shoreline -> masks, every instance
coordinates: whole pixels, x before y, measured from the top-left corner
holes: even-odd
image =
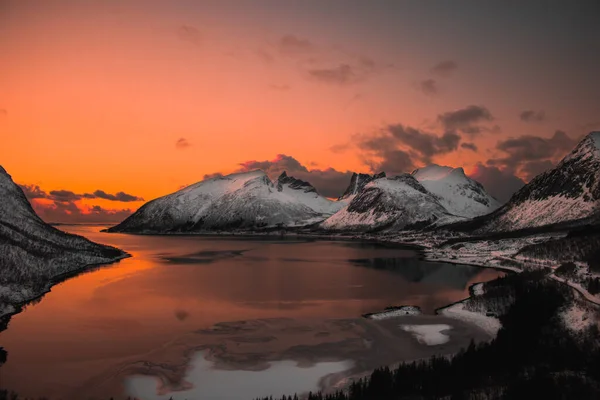
[[[7,329],[11,318],[16,315],[22,312],[25,307],[34,302],[39,301],[57,285],[81,274],[95,270],[104,266],[108,266],[124,259],[132,257],[132,255],[123,251],[123,255],[116,257],[105,262],[86,264],[71,271],[65,272],[52,277],[41,292],[36,293],[31,297],[17,303],[7,303],[7,305],[11,306],[15,309],[9,313],[0,314],[0,333]]]

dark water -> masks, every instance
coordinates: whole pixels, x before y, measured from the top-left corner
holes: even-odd
[[[0,367],[0,388],[13,389],[26,396],[48,395],[87,377],[108,364],[130,356],[147,352],[190,330],[210,327],[216,322],[279,317],[304,318],[338,318],[355,317],[393,305],[419,305],[425,313],[468,296],[468,285],[492,279],[502,274],[494,270],[419,261],[414,251],[368,243],[296,239],[234,239],[230,238],[137,236],[99,233],[101,227],[65,226],[64,230],[124,249],[135,256],[113,265],[80,275],[54,287],[40,303],[31,306],[11,320],[8,330],[0,333],[0,344],[8,353],[6,364]]]

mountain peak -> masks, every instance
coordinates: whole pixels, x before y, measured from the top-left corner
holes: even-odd
[[[291,189],[302,190],[306,193],[312,192],[316,193],[316,189],[308,182],[287,175],[286,171],[283,171],[280,175],[277,180],[277,186],[279,191],[283,190],[283,185],[288,185]]]
[[[442,166],[435,164],[430,165],[413,171],[412,174],[418,181],[437,181],[446,179],[454,177],[455,178],[465,178],[466,180],[466,175],[462,167],[455,168],[448,166]]]
[[[372,175],[361,173],[353,173],[348,187],[344,193],[337,200],[343,200],[355,195],[359,193],[365,185],[374,180],[387,177],[386,176],[385,172],[382,172]]]

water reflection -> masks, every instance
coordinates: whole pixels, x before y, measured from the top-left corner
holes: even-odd
[[[236,238],[181,236],[142,236],[99,233],[102,227],[62,226],[64,230],[86,236],[92,240],[121,248],[134,256],[111,266],[80,275],[54,287],[39,304],[30,307],[12,319],[9,329],[0,334],[0,346],[10,353],[10,359],[0,369],[0,383],[26,397],[59,396],[124,358],[145,354],[191,331],[208,328],[219,322],[274,318],[310,319],[351,318],[392,305],[409,304],[420,306],[425,313],[467,296],[467,286],[474,282],[492,279],[501,273],[470,267],[420,262],[415,251],[370,243],[305,239]]]

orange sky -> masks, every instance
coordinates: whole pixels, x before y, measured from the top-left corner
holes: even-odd
[[[247,160],[273,160],[279,153],[292,156],[308,169],[369,172],[390,155],[380,148],[376,152],[364,143],[379,135],[394,137],[387,126],[399,124],[417,129],[416,141],[395,137],[389,146],[409,154],[410,164],[402,164],[392,173],[434,162],[473,169],[478,162],[527,179],[524,162],[539,162],[530,168],[536,171],[565,153],[563,148],[529,159],[510,146],[497,147],[509,138],[539,137],[546,141],[560,129],[574,140],[600,124],[598,81],[581,61],[598,49],[597,30],[580,33],[591,40],[574,45],[554,32],[556,27],[569,28],[590,10],[551,10],[530,24],[518,23],[519,16],[533,10],[506,7],[499,11],[483,4],[470,15],[461,15],[451,8],[398,2],[330,2],[210,2],[144,2],[80,1],[0,2],[0,162],[19,184],[38,185],[43,191],[66,190],[79,194],[101,190],[112,195],[120,191],[149,200],[202,179],[205,174],[234,171]],[[472,106],[485,110],[490,114],[465,124],[446,126],[438,116]],[[84,211],[95,205],[114,210],[139,207],[143,201],[125,202],[95,198],[75,202]],[[451,130],[461,138],[450,150],[440,150],[434,139]],[[423,157],[422,146],[435,143],[431,156]],[[568,148],[571,144],[557,141],[544,144]],[[477,150],[460,147],[464,143],[475,144]],[[512,156],[514,161],[487,162]],[[54,200],[35,200],[39,207]],[[478,2],[457,2],[474,7]]]

